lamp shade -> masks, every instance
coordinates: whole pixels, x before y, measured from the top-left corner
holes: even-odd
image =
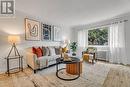
[[[8,36],[8,42],[11,43],[16,43],[20,42],[20,36],[15,35],[12,35]]]

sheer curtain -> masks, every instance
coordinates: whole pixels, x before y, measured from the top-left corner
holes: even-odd
[[[83,48],[86,47],[87,43],[88,36],[87,31],[88,30],[81,30],[79,31],[78,32],[78,46]]]
[[[88,37],[87,30],[79,30],[78,33],[78,46],[77,55],[80,57],[82,57],[82,50],[83,52],[86,48],[84,47],[86,47],[88,43],[87,42]]]
[[[114,63],[123,64],[127,64],[126,52],[125,43],[125,36],[124,32],[125,34],[124,29],[124,22],[122,23],[114,24],[110,26],[110,41],[109,46],[110,44],[110,49],[109,62]]]

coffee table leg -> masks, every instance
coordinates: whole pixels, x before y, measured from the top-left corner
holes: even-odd
[[[56,76],[58,76],[58,63],[56,63]]]

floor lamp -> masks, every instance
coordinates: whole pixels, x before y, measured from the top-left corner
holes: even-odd
[[[15,35],[11,36],[8,36],[8,42],[12,44],[11,50],[10,50],[8,55],[7,58],[9,58],[9,57],[14,50],[14,55],[16,56],[20,56],[20,55],[17,48],[16,47],[16,43],[20,42],[20,37]]]
[[[16,47],[16,43],[20,42],[20,37],[15,35],[11,36],[8,36],[8,42],[12,44],[11,50],[10,50],[8,55],[6,59],[7,59],[7,72],[8,76],[9,76],[11,72],[9,71],[12,70],[13,70],[17,68],[18,69],[19,69],[17,72],[21,70],[23,71],[23,64],[22,60],[23,56],[20,56],[20,55],[17,48]],[[18,59],[19,61],[19,67],[11,68],[10,68],[9,64],[10,66],[9,60],[13,60],[11,59]],[[15,72],[17,71],[13,72],[13,73],[17,73]],[[13,55],[12,56],[12,54],[13,54]]]

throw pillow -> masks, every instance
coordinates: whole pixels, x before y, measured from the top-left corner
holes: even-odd
[[[54,47],[49,47],[50,53],[51,56],[56,55],[55,52],[55,51]]]
[[[55,47],[55,51],[56,55],[60,55],[61,53],[61,48],[59,47]]]
[[[36,57],[40,57],[43,56],[42,50],[39,46],[38,48],[32,47],[32,52],[38,56]]]
[[[50,56],[50,51],[48,47],[46,47],[46,55],[44,56]]]
[[[37,57],[42,57],[42,50],[39,46],[36,50],[36,53]]]
[[[93,53],[95,51],[92,49],[88,49],[89,54],[90,53]]]
[[[47,51],[46,47],[42,47],[42,50],[43,56],[46,56]]]
[[[35,55],[36,53],[36,48],[34,47],[32,47],[32,51]]]

